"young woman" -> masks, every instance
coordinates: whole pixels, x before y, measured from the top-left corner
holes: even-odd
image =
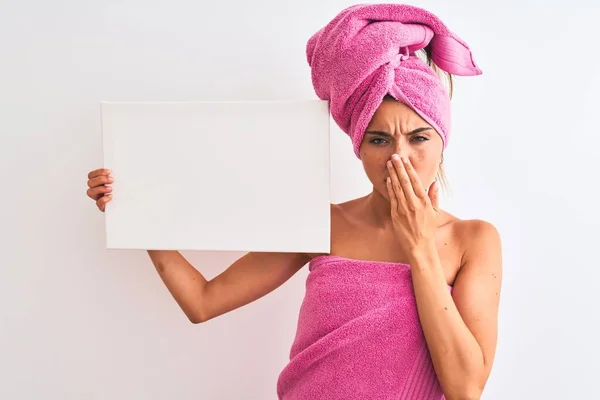
[[[263,297],[284,283],[308,262],[310,271],[290,358],[276,385],[279,399],[479,399],[495,358],[498,325],[497,321],[502,275],[501,241],[496,227],[482,220],[462,220],[438,208],[438,178],[443,178],[443,153],[449,138],[450,96],[441,79],[439,69],[448,74],[480,75],[467,45],[445,27],[436,16],[420,8],[395,4],[353,6],[344,10],[308,41],[307,54],[315,89],[320,98],[330,100],[332,116],[353,141],[354,148],[374,189],[366,196],[331,206],[331,254],[275,253],[247,253],[210,282],[177,251],[147,251],[166,287],[192,323],[204,322]],[[112,195],[110,170],[100,169],[88,173],[88,194],[103,212]],[[425,52],[426,60],[420,59],[418,51]]]

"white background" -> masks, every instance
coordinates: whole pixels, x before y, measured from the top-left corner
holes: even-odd
[[[286,363],[304,287],[306,268],[268,297],[202,325],[191,325],[168,294],[144,251],[105,251],[103,216],[85,194],[86,172],[102,165],[99,100],[278,100],[315,98],[304,53],[307,38],[352,2],[327,0],[227,2],[207,1],[1,1],[0,6],[0,149],[1,183],[0,232],[2,239],[0,288],[0,399],[274,399],[276,376]],[[444,158],[452,191],[443,201],[444,208],[460,217],[488,219],[501,231],[504,247],[504,276],[498,354],[484,399],[580,399],[596,397],[600,341],[598,230],[600,226],[597,184],[600,141],[597,121],[600,86],[599,57],[595,47],[600,6],[594,1],[511,1],[497,2],[432,0],[415,3],[441,16],[471,47],[484,76],[458,79],[454,104],[453,136]],[[339,202],[368,193],[370,187],[347,139],[339,130],[332,131],[332,202]],[[183,253],[210,279],[243,253]],[[281,151],[293,149],[293,139],[282,134]]]

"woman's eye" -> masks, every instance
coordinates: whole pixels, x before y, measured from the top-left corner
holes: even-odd
[[[380,138],[375,138],[370,141],[370,143],[378,145],[381,145],[389,143],[387,140]],[[423,136],[415,136],[410,139],[412,141],[416,141],[421,142],[429,140],[427,137]]]
[[[387,141],[383,139],[379,138],[377,138],[372,140],[371,139],[371,143],[376,144],[382,144],[387,143]]]

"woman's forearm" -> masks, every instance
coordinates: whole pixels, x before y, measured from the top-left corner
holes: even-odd
[[[178,251],[162,250],[148,250],[148,254],[161,278],[171,294],[191,322],[195,323],[202,322],[204,318],[204,314],[202,308],[204,303],[203,298],[207,281],[202,274],[187,261]]]
[[[437,375],[447,400],[460,399],[479,399],[482,389],[482,379],[485,369],[482,349],[464,322],[453,300],[445,278],[439,257],[434,247],[427,251],[415,252],[411,258],[412,277],[419,317]]]

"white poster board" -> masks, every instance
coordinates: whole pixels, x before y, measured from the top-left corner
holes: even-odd
[[[113,199],[107,206],[105,214],[106,246],[111,249],[152,249],[299,252],[329,253],[330,248],[329,110],[327,102],[319,100],[301,101],[187,102],[101,102],[104,167],[111,169],[115,180],[113,184]]]

